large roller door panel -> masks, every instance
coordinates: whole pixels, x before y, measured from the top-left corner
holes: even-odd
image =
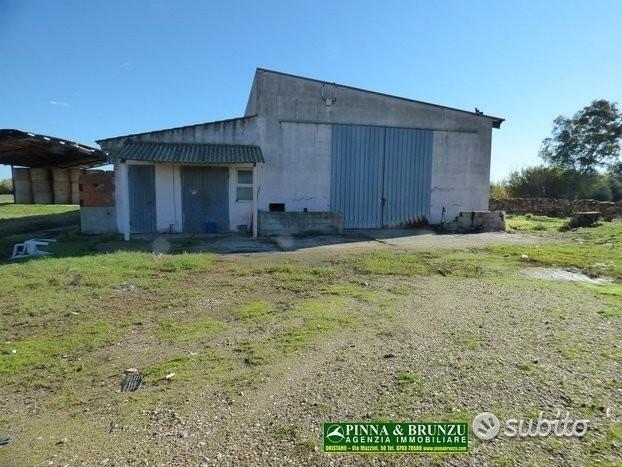
[[[403,129],[398,128],[387,128],[385,139],[384,174],[383,187],[384,196],[383,217],[383,227],[409,227],[425,222],[429,219],[431,183],[432,145],[433,144],[432,131],[428,130]]]
[[[153,165],[128,165],[128,171],[129,193],[130,229],[130,233],[152,233],[156,231],[156,212],[155,189],[155,171]]]
[[[400,128],[351,125],[335,125],[333,129],[331,187],[331,210],[344,214],[344,228],[410,227],[429,220],[431,181],[432,147],[432,131]]]
[[[332,136],[331,187],[331,211],[344,213],[344,228],[376,228],[382,226],[382,183],[384,140],[384,128],[367,126],[334,125]]]

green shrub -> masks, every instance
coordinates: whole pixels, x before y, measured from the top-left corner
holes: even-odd
[[[505,182],[499,183],[490,183],[490,197],[494,199],[502,199],[511,197]]]
[[[3,194],[12,194],[13,192],[13,187],[12,180],[10,179],[2,179],[4,180],[0,180],[0,195]]]

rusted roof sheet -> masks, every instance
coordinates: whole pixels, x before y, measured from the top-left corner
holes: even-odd
[[[49,136],[36,134],[13,129],[0,129],[0,164],[38,168],[47,167],[67,168],[72,167],[82,167],[102,165],[107,163],[107,155],[103,151],[71,141]]]
[[[265,162],[259,146],[251,145],[227,144],[199,144],[131,142],[123,146],[113,157],[117,159],[194,164],[224,164]]]

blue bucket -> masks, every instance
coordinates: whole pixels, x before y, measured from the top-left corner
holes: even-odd
[[[210,234],[213,233],[217,233],[217,224],[214,222],[207,222],[205,225],[205,229],[206,233]]]

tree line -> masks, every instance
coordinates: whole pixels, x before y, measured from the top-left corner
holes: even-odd
[[[622,113],[616,103],[605,100],[596,100],[570,117],[559,116],[554,120],[552,134],[544,140],[539,154],[545,164],[512,172],[508,178],[497,184],[491,184],[491,196],[495,198],[514,197],[535,198],[595,199],[603,201],[622,201],[622,163],[620,156],[622,133]]]
[[[4,179],[0,180],[0,194],[12,194],[13,192],[13,186],[12,179],[8,178],[9,179]]]

